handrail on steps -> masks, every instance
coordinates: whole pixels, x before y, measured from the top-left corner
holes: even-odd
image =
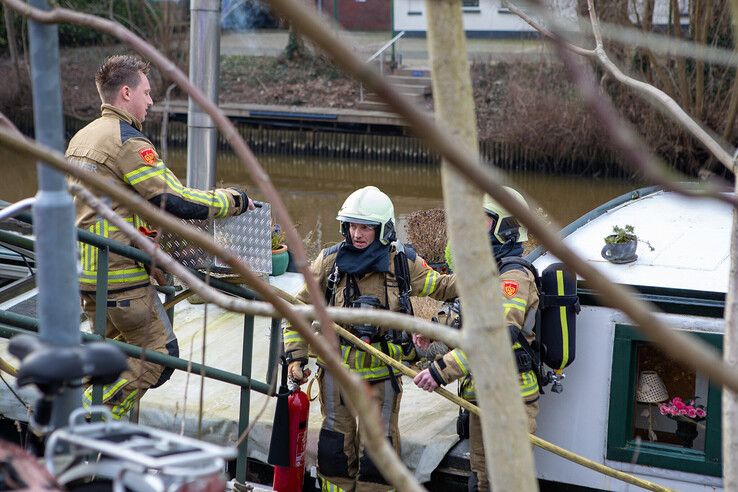
[[[365,63],[368,64],[375,60],[387,50],[391,47],[394,47],[395,43],[403,36],[405,35],[405,31],[401,31],[390,40],[387,42],[372,55],[367,59]],[[380,74],[383,75],[384,68],[384,57],[381,57],[379,67],[380,65]],[[360,101],[364,101],[364,95],[363,84],[360,84]]]

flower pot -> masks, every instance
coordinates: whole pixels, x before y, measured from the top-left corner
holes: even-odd
[[[692,448],[693,442],[698,435],[697,426],[695,422],[681,420],[677,420],[677,429],[676,427],[675,435],[680,438],[682,442],[682,446],[686,448]]]
[[[638,241],[634,239],[624,243],[606,243],[601,251],[601,256],[605,259],[613,263],[620,264],[634,262],[637,258],[636,252]]]
[[[276,276],[284,274],[286,272],[289,261],[288,249],[286,245],[282,245],[280,248],[272,250],[272,270],[271,275]]]

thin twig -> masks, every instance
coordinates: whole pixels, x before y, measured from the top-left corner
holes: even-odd
[[[731,154],[716,140],[672,98],[663,91],[654,86],[638,80],[623,73],[616,64],[611,61],[605,52],[599,22],[595,12],[591,0],[588,0],[591,26],[596,45],[594,49],[588,50],[565,41],[561,37],[554,34],[535,20],[516,5],[510,2],[507,3],[509,9],[551,41],[557,41],[573,52],[583,56],[597,60],[604,69],[616,79],[633,90],[647,102],[667,115],[680,125],[699,141],[731,172],[735,172],[735,166]],[[658,178],[659,183],[665,178]],[[658,176],[652,173],[648,173],[652,176]]]
[[[612,282],[596,268],[578,256],[560,240],[557,228],[548,224],[512,196],[503,186],[502,173],[478,161],[453,139],[453,132],[444,129],[403,97],[348,49],[340,43],[336,36],[322,25],[318,17],[309,8],[294,0],[271,0],[272,6],[284,16],[289,17],[290,22],[318,46],[331,55],[337,64],[376,93],[398,114],[406,120],[415,133],[424,137],[429,147],[445,158],[470,180],[487,192],[532,232],[549,251],[588,281],[601,297],[602,302],[621,310],[633,320],[640,330],[673,359],[703,372],[716,383],[738,392],[738,373],[722,361],[718,353],[711,347],[695,338],[672,329],[650,311],[649,306],[636,298],[633,289]],[[736,200],[726,200],[735,206]]]
[[[183,89],[211,118],[233,150],[249,172],[251,177],[270,202],[277,218],[285,227],[289,245],[294,255],[295,263],[305,279],[312,304],[316,306],[322,323],[329,326],[329,319],[325,310],[325,303],[316,280],[311,273],[302,242],[282,199],[265,171],[246,144],[233,124],[216,105],[188,80],[187,76],[172,62],[151,45],[117,22],[87,14],[76,12],[68,9],[56,8],[46,11],[35,8],[18,0],[1,0],[5,5],[39,23],[68,23],[90,27],[98,31],[107,33],[127,44],[157,67],[163,75]],[[333,346],[337,346],[337,340],[331,330],[327,328],[325,336]]]
[[[237,273],[245,278],[248,284],[276,308],[280,317],[286,318],[315,350],[340,384],[347,398],[356,406],[359,416],[367,425],[368,449],[371,455],[384,464],[387,479],[399,486],[394,475],[401,475],[403,490],[422,490],[404,465],[398,458],[393,448],[385,438],[378,409],[372,403],[371,397],[365,388],[365,383],[345,369],[341,358],[324,336],[317,336],[312,330],[305,317],[292,308],[258,277],[234,254],[214,243],[211,237],[153,206],[140,196],[116,183],[69,163],[60,153],[35,142],[12,135],[10,131],[0,128],[0,143],[22,154],[27,154],[55,167],[92,186],[130,210],[135,211],[150,223],[162,226],[186,240],[199,245],[208,253],[219,257]],[[321,334],[325,335],[330,329],[329,325]]]

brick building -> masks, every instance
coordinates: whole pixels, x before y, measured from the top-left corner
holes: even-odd
[[[392,28],[392,20],[391,16],[392,6],[392,0],[316,0],[316,4],[319,10],[333,18],[345,29],[351,31],[390,31]]]

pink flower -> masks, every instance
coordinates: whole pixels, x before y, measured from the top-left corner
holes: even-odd
[[[687,410],[687,416],[691,418],[696,418],[697,416],[696,408],[695,410],[693,407],[689,407]]]
[[[683,404],[683,400],[679,397],[674,397],[671,403],[676,406],[678,406],[678,404]]]
[[[667,406],[665,405],[660,405],[659,408],[661,415],[667,415],[669,412],[669,410]]]
[[[681,398],[679,401],[675,401],[674,404],[677,409],[681,410],[685,408],[687,406],[682,402]]]
[[[697,407],[696,412],[697,417],[702,418],[704,418],[705,417],[707,412],[703,409],[702,408],[698,408]]]
[[[678,412],[679,415],[687,415],[687,410],[683,408],[681,409],[679,409]]]

